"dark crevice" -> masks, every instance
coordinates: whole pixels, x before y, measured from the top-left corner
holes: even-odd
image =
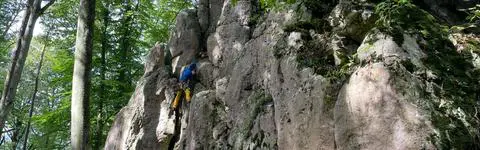
[[[414,0],[413,3],[414,4],[418,6],[422,9],[427,11],[434,16],[444,23],[447,23],[451,25],[456,25],[465,23],[465,18],[469,15],[464,11],[460,11],[460,9],[464,9],[469,8],[475,6],[475,1],[479,2],[477,1],[479,0],[465,1],[461,4],[456,3],[451,1],[443,2],[438,2],[432,6],[432,4],[429,4],[428,1],[422,0]]]
[[[175,116],[174,122],[175,122],[174,132],[172,137],[169,143],[168,150],[173,150],[175,148],[175,144],[177,143],[180,138],[181,128],[181,118],[183,114],[180,114],[180,113],[179,109],[175,109],[177,110],[174,110]],[[179,106],[183,105],[182,104],[182,101],[180,101]]]

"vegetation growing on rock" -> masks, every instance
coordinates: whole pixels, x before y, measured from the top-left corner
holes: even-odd
[[[263,91],[257,91],[252,93],[248,100],[249,100],[248,104],[250,104],[248,110],[250,110],[246,118],[246,120],[244,120],[244,123],[241,128],[244,138],[248,137],[250,136],[250,132],[254,124],[254,120],[256,119],[258,115],[262,113],[264,110],[265,105],[273,102],[271,95],[267,94]]]
[[[92,83],[89,96],[92,100],[89,111],[98,113],[90,117],[92,149],[137,149],[470,149],[480,149],[480,49],[479,5],[471,1],[453,0],[446,1],[418,0],[216,0],[183,1],[177,0],[97,1],[93,42]],[[72,0],[42,0],[54,4],[43,14],[40,22],[46,34],[35,35],[20,83],[11,116],[7,121],[3,136],[0,140],[0,149],[64,149],[69,146],[68,125],[70,114],[71,81],[73,76],[73,42],[75,38],[77,2]],[[0,41],[0,75],[5,78],[9,58],[16,55],[9,50],[14,48],[16,30],[11,29],[20,19],[22,10],[28,10],[24,1],[0,1],[0,28],[3,33]],[[169,106],[178,88],[176,76],[184,65],[193,61],[198,63],[198,80],[190,104],[182,103],[179,111],[172,111]],[[42,79],[38,86],[38,103],[29,102],[34,79]],[[45,63],[36,76],[33,72],[41,50],[45,48]],[[142,57],[153,43],[157,43],[148,57]],[[28,107],[32,113],[32,126],[28,127]],[[173,61],[163,56],[164,51],[174,57]],[[32,129],[29,137],[24,129]],[[142,61],[146,62],[143,74]],[[39,4],[41,0],[30,0]]]
[[[393,35],[397,43],[403,43],[403,34],[408,34],[416,36],[424,53],[428,56],[422,59],[424,66],[413,66],[408,62],[403,64],[410,72],[415,74],[420,72],[427,71],[431,72],[436,77],[430,78],[422,75],[416,77],[429,83],[433,83],[435,87],[433,91],[426,91],[426,100],[434,106],[420,106],[432,111],[431,115],[433,124],[441,131],[432,136],[432,139],[439,148],[445,149],[456,148],[479,147],[478,143],[473,141],[478,141],[480,135],[478,127],[480,122],[478,115],[474,114],[479,107],[478,98],[478,94],[480,90],[479,84],[480,74],[478,70],[474,68],[472,63],[468,61],[470,59],[461,55],[448,39],[449,31],[447,26],[439,24],[437,20],[430,14],[407,1],[396,2],[394,1],[386,1],[377,5],[376,13],[380,15],[377,25],[380,29]]]

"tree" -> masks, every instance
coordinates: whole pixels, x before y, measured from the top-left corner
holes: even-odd
[[[78,18],[75,55],[74,71],[73,75],[72,88],[71,119],[71,139],[72,149],[79,150],[87,149],[88,145],[89,121],[89,107],[90,73],[92,56],[93,46],[93,36],[95,12],[95,0],[80,0],[80,5],[78,13]]]
[[[25,16],[22,22],[18,36],[16,47],[13,52],[10,69],[7,75],[2,93],[2,96],[0,102],[0,129],[3,130],[7,117],[13,107],[13,103],[15,96],[18,84],[20,80],[27,55],[29,50],[30,44],[32,38],[34,27],[39,16],[40,16],[45,12],[47,8],[53,4],[56,0],[50,0],[45,6],[41,7],[42,0],[28,0],[27,4],[27,8],[25,11]]]
[[[97,110],[98,114],[96,119],[95,136],[93,140],[92,138],[93,144],[93,149],[100,149],[101,144],[104,140],[103,137],[104,118],[103,120],[104,114],[104,102],[106,98],[106,89],[105,85],[106,75],[105,77],[107,67],[106,60],[106,54],[108,50],[109,45],[108,42],[108,34],[109,16],[109,12],[108,7],[110,2],[106,1],[103,5],[102,9],[101,10],[101,18],[103,22],[102,30],[101,35],[101,43],[100,70],[100,86],[98,94],[99,99],[97,105]]]
[[[28,138],[30,130],[32,117],[34,110],[35,100],[37,96],[38,89],[40,76],[42,66],[46,49],[47,49],[48,40],[45,40],[45,45],[43,46],[40,58],[40,62],[38,63],[36,75],[35,80],[34,90],[32,96],[30,103],[30,107],[28,119],[27,126],[25,130],[24,141],[23,146],[23,150],[26,150],[28,146],[27,145]],[[47,33],[46,38],[48,38],[48,34]]]
[[[176,13],[187,7],[191,7],[190,1],[178,0],[127,0],[123,1],[111,0],[96,1],[96,11],[93,41],[93,47],[90,77],[89,110],[97,113],[88,116],[90,126],[88,143],[95,149],[102,148],[106,136],[115,116],[122,107],[127,104],[134,89],[136,80],[143,74],[142,60],[147,51],[155,42],[159,41],[163,43],[167,42],[169,32],[174,26]],[[48,44],[40,72],[37,92],[26,144],[25,135],[28,124],[32,96],[38,71],[38,64],[44,44],[44,33],[33,36],[21,79],[18,85],[13,107],[8,118],[5,123],[5,132],[3,138],[0,138],[0,149],[24,148],[33,149],[68,149],[71,145],[70,139],[71,109],[76,106],[72,101],[72,85],[74,65],[75,41],[76,37],[78,16],[71,14],[79,10],[79,0],[57,0],[41,17],[40,23],[44,31],[48,31]],[[0,0],[0,4],[9,2],[8,6],[1,5],[0,16],[4,21],[0,20],[0,32],[5,31],[6,27],[11,20],[17,7],[13,7],[13,2],[22,2],[19,10],[23,13],[28,0]],[[16,42],[12,39],[12,34],[17,32],[13,26],[7,34],[7,40],[0,44],[0,55],[9,58],[12,54],[13,47],[3,48]],[[0,77],[4,75],[8,70],[0,64]],[[23,15],[18,15],[17,20],[19,25]],[[0,63],[7,64],[4,58]],[[43,0],[42,6],[46,4],[47,0]],[[122,74],[122,81],[118,80]]]
[[[14,43],[12,39],[12,35],[14,35],[11,29],[12,25],[16,23],[18,19],[17,19],[19,15],[22,8],[22,3],[18,0],[12,0],[6,1],[4,0],[0,0],[0,32],[2,32],[0,38],[0,77],[4,77],[6,73],[7,69],[6,65],[8,60],[8,52]],[[0,79],[0,87],[4,87],[3,86],[3,79]],[[0,89],[0,93],[1,93],[3,89],[1,88]],[[1,141],[0,144],[1,146]]]
[[[16,0],[12,1],[0,1],[0,10],[1,8],[0,15],[0,22],[2,23],[0,26],[0,32],[2,32],[1,36],[2,38],[6,38],[7,35],[11,28],[14,23],[16,23],[17,18],[20,14],[22,7],[21,8],[22,5],[20,1]]]

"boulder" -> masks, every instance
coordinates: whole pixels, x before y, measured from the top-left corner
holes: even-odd
[[[427,139],[434,131],[430,121],[426,112],[409,101],[407,99],[420,99],[420,97],[406,97],[401,94],[404,89],[397,89],[394,84],[398,84],[398,82],[393,83],[395,77],[383,63],[373,63],[359,69],[353,73],[347,84],[343,86],[337,101],[335,108],[335,140],[338,149],[434,149],[433,143]],[[416,92],[414,91],[405,91],[408,92]]]
[[[169,45],[170,51],[173,57],[179,54],[182,54],[172,60],[172,69],[174,73],[178,75],[183,66],[190,64],[194,59],[196,55],[200,48],[201,36],[201,31],[200,26],[198,20],[196,16],[196,11],[191,9],[182,11],[177,15],[175,28],[170,38]]]
[[[146,71],[144,75],[140,80],[127,106],[123,107],[117,115],[112,127],[108,133],[107,139],[105,143],[105,149],[109,150],[126,149],[167,149],[174,132],[173,126],[176,113],[173,117],[170,112],[170,104],[173,99],[174,91],[178,88],[175,79],[171,79],[169,74],[165,68],[162,59],[164,55],[156,45],[152,50],[147,58],[145,66]]]

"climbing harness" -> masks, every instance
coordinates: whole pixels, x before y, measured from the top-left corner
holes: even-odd
[[[178,107],[178,106],[180,103],[183,93],[185,93],[185,100],[188,104],[190,102],[192,95],[191,97],[192,87],[193,89],[192,81],[195,74],[196,68],[196,64],[194,63],[192,63],[184,69],[181,73],[179,80],[181,84],[180,88],[176,93],[174,100],[171,105],[172,109],[176,110]]]

